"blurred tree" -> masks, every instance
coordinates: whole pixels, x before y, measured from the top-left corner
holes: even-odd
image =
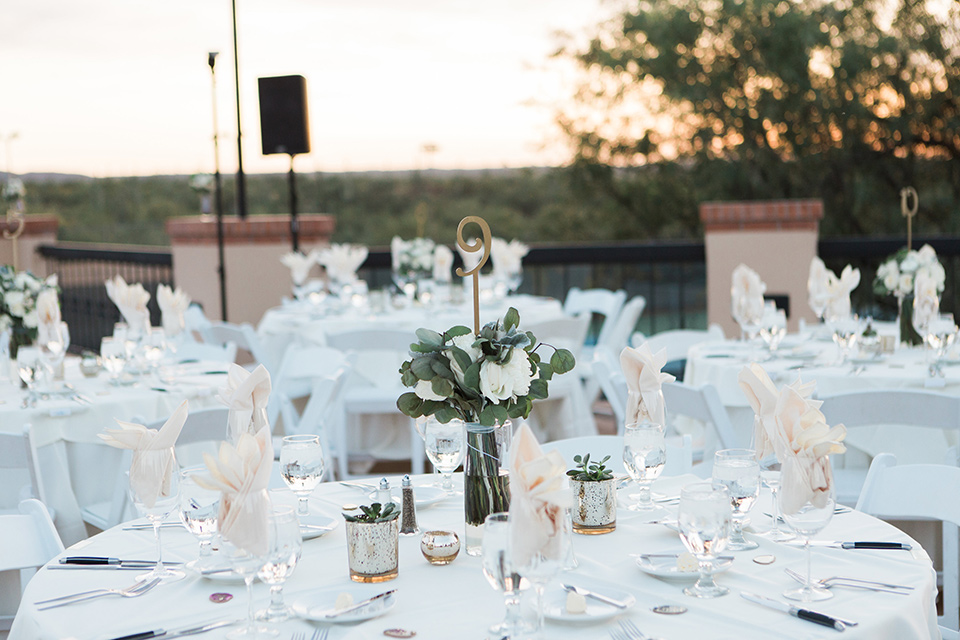
[[[947,228],[960,196],[960,3],[950,0],[640,0],[601,26],[598,35],[584,48],[569,51],[587,72],[573,105],[559,119],[574,147],[576,168],[587,183],[606,191],[631,212],[644,211],[636,172],[613,170],[677,160],[685,161],[701,194],[716,184],[718,195],[743,199],[823,196],[828,210],[827,231],[859,234],[888,229],[893,222],[876,200],[894,201],[901,186],[916,184],[934,223]]]

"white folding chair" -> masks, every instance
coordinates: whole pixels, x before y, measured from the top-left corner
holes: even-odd
[[[936,464],[897,465],[896,455],[883,453],[876,456],[871,463],[856,505],[857,510],[882,518],[899,520],[914,519],[942,520],[943,531],[942,562],[942,601],[944,615],[938,618],[943,638],[960,638],[960,576],[958,546],[958,532],[960,528],[960,505],[955,498],[960,492],[960,467]]]
[[[202,308],[196,302],[188,306],[184,313],[185,331],[185,336],[188,341],[198,342],[203,339],[203,331],[211,325],[211,321],[206,317]]]
[[[348,458],[352,453],[347,429],[363,416],[372,415],[401,416],[409,426],[409,447],[412,473],[423,473],[425,450],[414,421],[400,412],[396,404],[398,397],[409,390],[400,383],[399,366],[409,355],[409,346],[416,341],[416,336],[411,332],[393,329],[372,328],[332,333],[325,337],[328,346],[353,355],[353,366],[342,395],[342,417],[336,422],[335,441],[334,446],[338,452],[337,466],[339,477],[344,479],[354,477],[349,470]],[[395,434],[384,432],[388,442],[392,441]],[[366,451],[366,457],[375,460],[378,456]],[[378,455],[385,455],[382,450]]]
[[[352,357],[336,349],[328,347],[296,347],[287,350],[274,382],[268,407],[268,419],[276,432],[278,428],[277,416],[282,418],[283,435],[313,434],[319,436],[326,460],[326,468],[333,472],[333,458],[339,459],[346,454],[331,448],[329,435],[331,431],[339,433],[338,421],[342,414],[343,391],[352,367]],[[275,436],[274,441],[275,454],[279,455],[280,441],[281,436]],[[298,410],[298,404],[305,402],[302,411]],[[337,447],[342,446],[342,441],[337,441]]]
[[[910,427],[919,427],[960,433],[960,397],[924,390],[887,389],[849,392],[819,398],[823,403],[820,408],[828,425],[844,424],[849,429],[883,425],[894,426],[899,430]],[[846,467],[844,456],[832,456],[837,489],[837,501],[847,505],[854,505],[861,493],[867,469]],[[956,450],[948,464],[957,465]],[[947,449],[949,444],[944,436],[942,448]],[[924,461],[940,463],[943,459]],[[937,433],[929,433],[930,437],[939,437]]]
[[[591,461],[601,461],[606,455],[611,457],[604,465],[619,476],[626,473],[623,458],[623,437],[619,435],[594,435],[550,441],[541,445],[544,451],[556,450],[562,454],[570,470],[574,467],[573,456],[590,454]],[[690,473],[692,469],[692,441],[689,435],[667,438],[667,458],[662,475],[679,475]]]
[[[65,549],[45,506],[37,499],[28,499],[19,503],[18,514],[0,515],[0,563],[0,630],[6,630],[10,628],[26,584],[35,571]]]
[[[39,467],[36,448],[32,435],[32,428],[30,424],[25,424],[20,434],[10,433],[0,433],[0,473],[9,487],[20,483],[20,488],[14,501],[6,511],[11,513],[17,509],[12,505],[28,498],[35,498],[46,503],[46,495],[43,483],[43,477]]]
[[[585,435],[596,435],[596,427],[591,408],[585,395],[579,373],[584,367],[578,364],[573,370],[564,374],[553,376],[548,385],[549,395],[548,399],[535,401],[528,423],[542,441]],[[579,363],[582,357],[583,342],[589,327],[590,317],[586,312],[576,316],[567,316],[528,325],[524,329],[533,333],[541,344],[536,350],[542,361],[548,362],[555,348],[567,348]]]
[[[185,341],[177,346],[175,355],[178,362],[195,361],[206,361],[231,363],[236,361],[237,345],[231,341],[223,345],[217,344],[208,344],[189,341]]]
[[[681,329],[662,331],[647,337],[639,333],[633,334],[630,339],[631,346],[638,347],[645,342],[649,344],[652,351],[656,353],[662,349],[667,349],[667,361],[686,359],[688,351],[694,345],[709,341],[722,341],[725,337],[722,328],[716,324],[711,324],[707,330]]]
[[[705,463],[697,467],[697,472],[712,473],[712,457],[716,450],[737,447],[741,444],[714,385],[706,384],[696,387],[676,382],[662,384],[667,414],[667,421],[674,431],[681,433],[687,431],[691,419],[701,424],[704,430],[702,442],[696,442],[694,449],[694,461]]]
[[[591,404],[596,400],[601,388],[601,379],[594,370],[592,365],[601,350],[605,350],[618,355],[628,343],[630,336],[634,333],[638,321],[646,305],[646,299],[642,296],[635,296],[624,304],[611,330],[606,336],[605,342],[598,342],[593,349],[592,360],[585,363],[584,382],[585,396]]]
[[[232,342],[238,349],[249,353],[253,360],[252,367],[262,363],[271,374],[275,373],[280,358],[266,351],[262,345],[253,327],[247,323],[237,324],[225,322],[214,322],[200,331],[205,343],[218,345],[225,347]]]
[[[613,330],[627,296],[624,290],[613,291],[605,289],[592,289],[584,290],[574,287],[569,290],[565,299],[563,309],[567,315],[574,316],[585,313],[602,316],[603,319],[595,343],[584,347],[583,354],[588,362],[592,358],[594,344],[606,344],[610,344],[609,335]]]

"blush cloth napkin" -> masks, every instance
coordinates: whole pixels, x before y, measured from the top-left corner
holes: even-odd
[[[150,299],[150,294],[138,283],[128,285],[121,276],[117,275],[111,280],[106,281],[105,285],[108,296],[118,308],[129,327],[135,330],[147,326],[149,322],[149,313],[147,309],[147,305]]]
[[[438,244],[435,248],[433,256],[433,281],[440,283],[450,283],[452,280],[452,269],[454,258],[453,253],[447,245]]]
[[[566,509],[572,506],[573,496],[568,484],[566,473],[566,464],[561,454],[556,451],[544,453],[527,423],[522,423],[515,434],[510,451],[511,502],[510,507],[511,548],[512,558],[515,567],[527,566],[538,553],[549,559],[559,559],[563,551],[562,542],[563,529]]]
[[[637,348],[626,347],[620,354],[621,368],[626,380],[628,391],[625,419],[627,424],[648,420],[653,423],[665,426],[665,409],[662,393],[662,383],[675,381],[675,376],[661,372],[666,363],[666,350],[662,349],[654,355],[648,343],[643,343]]]
[[[231,363],[228,369],[228,377],[225,385],[218,389],[219,400],[229,408],[227,432],[231,443],[236,444],[243,433],[255,434],[265,427],[269,430],[266,414],[266,410],[271,390],[271,381],[269,373],[263,365],[259,365],[251,372],[236,364]]]
[[[178,472],[172,450],[182,429],[188,414],[188,403],[186,399],[167,420],[159,430],[151,429],[139,424],[117,421],[120,429],[106,429],[104,433],[98,434],[99,438],[112,447],[132,450],[133,454],[129,472],[130,488],[147,508],[153,508],[159,498],[169,496],[171,488],[171,475]]]
[[[218,516],[218,532],[231,544],[255,556],[262,556],[267,552],[268,540],[268,516],[273,510],[267,489],[274,457],[269,428],[263,428],[254,435],[249,433],[241,434],[235,446],[227,442],[221,443],[217,458],[204,452],[204,459],[208,474],[197,474],[194,478],[198,484],[208,489],[222,492]]]
[[[759,322],[763,312],[764,304],[763,296],[766,290],[766,286],[757,273],[745,264],[740,264],[733,270],[731,291],[732,303],[732,314],[738,322],[754,321]]]
[[[340,244],[333,244],[319,251],[317,262],[325,268],[328,276],[333,282],[344,283],[357,281],[357,271],[366,260],[369,252],[365,246],[342,243]]]
[[[62,317],[57,293],[55,289],[48,288],[42,290],[37,297],[36,309],[37,309],[38,344],[62,343]]]
[[[521,272],[522,268],[522,260],[529,251],[529,246],[516,240],[508,241],[496,237],[491,240],[491,258],[493,262],[493,269],[494,275],[502,278],[511,277]]]
[[[163,329],[166,337],[175,337],[185,330],[185,313],[191,302],[190,297],[179,286],[175,289],[161,283],[157,288],[157,301],[161,311]]]
[[[826,317],[835,318],[848,317],[851,313],[850,293],[860,284],[860,271],[847,264],[843,270],[839,278],[832,277],[825,314]]]
[[[814,256],[811,261],[807,284],[808,290],[808,299],[811,306],[815,311],[819,309],[821,314],[826,307],[831,297],[831,292],[835,286],[836,276],[831,270],[827,269],[823,261],[818,257]]]
[[[291,278],[296,286],[302,286],[306,281],[312,268],[317,263],[319,252],[315,249],[306,254],[298,252],[290,252],[283,255],[280,259],[281,263],[289,268],[291,273]]]
[[[914,284],[914,303],[913,317],[915,325],[924,327],[939,314],[939,306],[940,302],[938,291],[937,282],[933,276],[926,272],[918,271]]]

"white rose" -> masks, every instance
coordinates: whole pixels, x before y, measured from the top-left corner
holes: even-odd
[[[895,291],[899,282],[900,278],[899,273],[895,271],[883,275],[883,285],[887,290],[891,292]]]
[[[902,273],[900,277],[900,282],[898,288],[899,293],[905,295],[913,292],[913,276],[909,273]]]
[[[907,272],[914,273],[920,265],[916,252],[910,251],[905,257],[900,266],[900,270],[903,272]]]
[[[476,338],[471,332],[464,335],[453,338],[451,342],[455,346],[466,352],[472,362],[476,362],[481,357],[481,350],[473,346]],[[451,368],[455,376],[458,383],[462,385],[464,382],[464,372],[460,367],[456,359],[451,356],[450,358]]]
[[[23,293],[19,291],[13,291],[7,293],[4,298],[4,300],[11,314],[11,315],[22,318],[26,313],[25,302],[25,297]]]
[[[921,265],[928,266],[937,262],[937,258],[935,250],[929,245],[925,244],[916,252],[917,256],[917,259]]]
[[[532,369],[526,352],[521,349],[514,348],[509,362],[505,365],[499,365],[491,361],[485,361],[481,367],[480,374],[480,391],[487,398],[494,401],[508,400],[528,394],[532,378]]]
[[[23,321],[24,326],[28,328],[37,328],[39,321],[39,316],[36,310],[32,310],[24,316]]]
[[[928,268],[930,276],[936,284],[937,290],[939,291],[943,291],[945,284],[945,271],[943,266],[938,262],[933,262]]]
[[[447,399],[433,392],[432,387],[432,383],[429,381],[419,380],[415,387],[414,392],[418,397],[424,400],[440,401],[444,401]]]

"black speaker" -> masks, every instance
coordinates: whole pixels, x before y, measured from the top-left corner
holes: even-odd
[[[310,152],[310,148],[305,77],[298,75],[290,76],[264,77],[258,79],[262,149],[263,155],[278,154],[296,155]]]

